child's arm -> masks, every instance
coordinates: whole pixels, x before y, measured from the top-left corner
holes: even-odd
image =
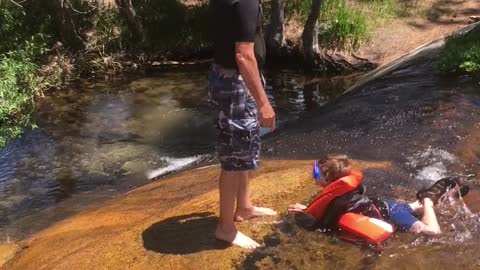
[[[424,211],[422,219],[422,221],[418,221],[414,223],[410,229],[410,232],[415,233],[420,233],[428,235],[437,235],[441,233],[441,230],[437,220],[436,215],[433,208],[433,203],[429,198],[425,198],[422,203],[424,207],[423,211]]]
[[[292,213],[293,212],[302,212],[308,207],[304,205],[299,203],[296,203],[291,205],[288,208],[288,212]]]

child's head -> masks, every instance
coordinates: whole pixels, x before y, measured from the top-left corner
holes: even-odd
[[[322,177],[317,180],[317,184],[323,187],[336,180],[342,177],[346,176],[350,174],[351,168],[348,156],[344,155],[328,155],[318,160],[319,165],[319,169],[321,172]]]

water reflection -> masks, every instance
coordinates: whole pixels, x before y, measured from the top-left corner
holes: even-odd
[[[20,239],[92,204],[112,197],[131,188],[147,183],[149,179],[213,157],[215,142],[215,130],[212,126],[212,114],[206,99],[206,70],[163,72],[152,77],[133,79],[121,79],[111,82],[81,82],[63,91],[42,100],[34,117],[38,128],[25,133],[24,137],[11,142],[0,153],[0,242],[9,240]],[[343,79],[309,78],[293,71],[272,71],[267,73],[267,93],[276,111],[279,124],[300,118],[303,113],[314,110],[345,89],[345,85],[338,84]],[[262,134],[269,131],[262,128]]]
[[[348,76],[328,77],[312,77],[307,75],[301,76],[294,72],[290,71],[271,71],[266,73],[267,79],[267,85],[266,89],[273,106],[277,109],[276,112],[287,112],[294,115],[302,114],[314,111],[342,93],[353,83],[358,76],[358,74]]]

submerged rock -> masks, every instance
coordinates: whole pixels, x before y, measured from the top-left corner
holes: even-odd
[[[147,162],[144,160],[139,160],[141,159],[138,160],[128,161],[124,163],[120,169],[121,170],[126,172],[127,173],[136,173],[145,172],[147,169]]]

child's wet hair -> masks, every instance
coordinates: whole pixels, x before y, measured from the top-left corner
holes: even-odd
[[[332,182],[342,177],[346,176],[350,174],[351,168],[349,159],[347,155],[327,155],[318,160],[320,169],[327,182]]]

